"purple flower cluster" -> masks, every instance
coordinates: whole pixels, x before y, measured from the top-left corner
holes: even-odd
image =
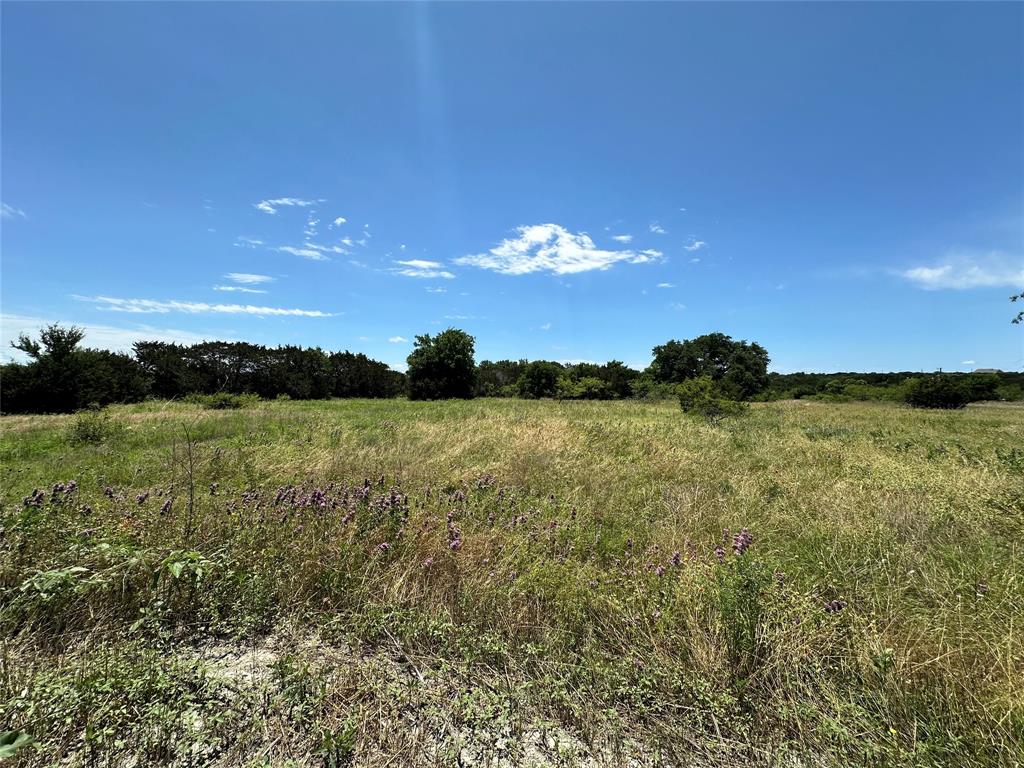
[[[734,536],[732,540],[732,546],[733,552],[737,555],[743,555],[753,543],[753,536],[745,526],[741,531]]]
[[[147,501],[149,496],[149,491],[145,492],[142,492],[137,495],[135,499],[137,504],[141,506]]]
[[[28,507],[41,507],[45,500],[45,493],[40,489],[34,489],[34,491],[29,495],[23,498],[23,504]]]
[[[831,614],[835,614],[840,612],[847,607],[847,602],[840,599],[835,599],[830,601],[826,601],[823,606],[825,611]]]

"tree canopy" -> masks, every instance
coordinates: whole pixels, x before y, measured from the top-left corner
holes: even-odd
[[[708,377],[720,387],[723,392],[734,399],[743,400],[748,399],[765,389],[768,383],[767,367],[770,359],[766,350],[757,342],[735,341],[728,335],[718,332],[700,336],[691,340],[672,340],[653,349],[654,359],[650,367],[651,374],[656,382],[677,384],[690,379]]]
[[[413,351],[407,358],[408,367],[407,374],[409,398],[415,400],[426,400],[459,398],[466,399],[473,398],[475,394],[476,372],[474,353],[475,339],[461,330],[450,328],[435,336],[424,334],[416,337]]]

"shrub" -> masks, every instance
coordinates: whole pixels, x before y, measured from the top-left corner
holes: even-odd
[[[677,387],[678,398],[683,411],[704,417],[711,423],[715,423],[726,417],[739,415],[745,413],[749,406],[744,403],[726,398],[721,391],[709,376],[686,380]]]
[[[220,392],[209,395],[191,395],[186,398],[186,402],[202,405],[206,408],[215,410],[228,409],[239,409],[251,407],[259,403],[260,399],[257,395],[249,393],[241,394],[235,394],[224,392]]]
[[[114,420],[110,412],[97,408],[93,408],[76,414],[67,432],[67,441],[72,444],[87,444],[98,445],[121,434],[124,430],[124,425]]]
[[[906,385],[905,400],[911,407],[919,408],[956,409],[964,407],[971,399],[969,390],[963,383],[943,374],[910,380]]]

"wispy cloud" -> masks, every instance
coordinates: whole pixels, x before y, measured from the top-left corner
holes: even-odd
[[[410,277],[423,278],[435,278],[452,279],[456,276],[449,271],[445,270],[440,262],[420,259],[413,259],[411,260],[399,260],[394,263],[400,265],[391,269],[393,273]]]
[[[132,298],[128,299],[103,296],[86,296],[72,295],[76,300],[95,303],[105,310],[139,314],[164,314],[171,313],[198,314],[244,314],[264,316],[331,317],[335,313],[328,313],[317,310],[292,309],[238,304],[227,304],[172,300],[157,300]]]
[[[689,261],[690,263],[695,264],[700,262],[701,261],[700,257],[692,257]]]
[[[633,235],[627,234],[620,235],[614,235],[611,239],[624,244],[629,244],[633,239]]]
[[[551,322],[547,322],[538,327],[540,330],[544,331],[548,331],[552,328],[552,324]]]
[[[260,247],[265,245],[264,241],[254,238],[243,236],[238,236],[234,244],[237,247],[242,247],[253,248]]]
[[[965,360],[961,362],[961,365],[968,366],[975,365],[975,360]]]
[[[347,218],[338,216],[328,226],[329,229],[333,229],[339,227],[347,222]]]
[[[127,328],[108,325],[77,322],[73,323],[85,331],[84,346],[126,352],[131,350],[134,343],[140,341],[161,341],[170,343],[193,344],[216,338],[220,340],[232,340],[231,336],[220,331],[206,334],[176,329],[157,328],[142,324]],[[9,344],[23,333],[34,335],[42,328],[66,318],[46,318],[13,314],[2,314],[0,320],[0,359],[24,358],[23,354],[12,349]],[[11,358],[5,358],[3,354],[9,354]]]
[[[686,305],[682,303],[676,302],[672,302],[667,306],[671,309],[675,311],[686,311]]]
[[[312,213],[308,215],[306,225],[303,232],[304,235],[307,240],[317,236],[317,228],[319,224],[319,220]]]
[[[955,252],[942,261],[932,266],[918,266],[898,273],[904,278],[923,290],[937,290],[948,289],[959,290],[990,287],[1011,287],[1018,288],[1024,285],[1024,258],[997,251],[993,251],[984,254]]]
[[[429,293],[442,294],[447,292],[446,288],[438,286],[431,286],[424,289]]]
[[[666,230],[656,221],[652,221],[649,226],[649,232],[657,234],[665,234]]]
[[[656,288],[665,289],[670,289],[675,287],[673,283],[664,282],[657,284]]]
[[[216,285],[212,288],[217,291],[226,292],[237,292],[253,294],[265,294],[268,292],[263,289],[256,289],[238,285]]]
[[[0,218],[8,219],[15,218],[27,218],[27,214],[21,209],[10,205],[6,203],[0,203]]]
[[[309,200],[289,197],[282,197],[284,198],[267,199],[254,204],[255,208],[269,214],[276,214],[281,207],[307,207],[316,205],[326,201],[322,199]]]
[[[247,285],[262,284],[274,282],[276,278],[269,276],[260,274],[231,272],[224,275],[223,277],[228,280],[237,283]]]
[[[692,239],[690,243],[684,246],[684,250],[692,252],[697,251],[706,246],[708,244],[704,241],[696,239]]]
[[[660,260],[664,254],[656,250],[607,250],[598,248],[587,233],[571,233],[559,224],[548,224],[517,227],[517,237],[506,239],[486,253],[464,256],[454,260],[458,264],[474,266],[509,275],[519,275],[537,272],[549,272],[560,275],[608,269],[617,262],[642,263]]]
[[[326,261],[331,259],[318,248],[314,247],[309,244],[300,247],[292,246],[281,246],[274,248],[274,250],[302,257],[310,260],[319,261]]]
[[[408,339],[401,336],[393,336],[388,338],[388,342],[393,343],[408,343]]]

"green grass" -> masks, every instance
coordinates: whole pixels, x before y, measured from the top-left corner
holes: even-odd
[[[685,415],[672,403],[486,400],[432,403],[353,400],[265,403],[229,411],[164,401],[111,409],[102,425],[73,416],[4,417],[0,422],[0,633],[0,722],[38,740],[18,754],[25,764],[312,765],[457,764],[552,765],[1014,765],[1024,759],[1024,600],[1024,408],[983,404],[958,412],[915,411],[890,404],[768,403],[714,426]],[[722,530],[752,532],[750,550],[735,555]],[[286,484],[300,487],[295,499],[275,499]],[[323,488],[326,508],[301,499]],[[38,506],[22,502],[38,487],[46,494]],[[78,489],[51,494],[53,484],[71,480]],[[365,502],[352,495],[370,481]]]

